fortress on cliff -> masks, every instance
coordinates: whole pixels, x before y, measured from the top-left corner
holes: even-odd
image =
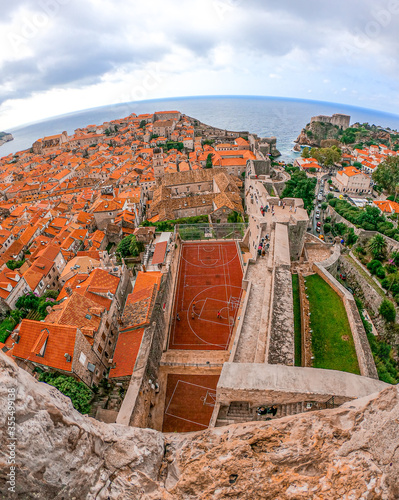
[[[311,122],[309,123],[318,122],[327,123],[338,126],[340,129],[344,130],[348,128],[350,124],[350,115],[340,114],[333,114],[332,116],[322,115],[315,116],[311,118]]]

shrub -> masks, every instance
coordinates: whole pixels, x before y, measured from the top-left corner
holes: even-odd
[[[381,279],[384,279],[386,275],[385,270],[382,266],[378,268],[377,268],[376,272],[376,276]]]
[[[381,304],[379,308],[379,313],[387,322],[391,322],[395,321],[396,316],[396,312],[395,308],[393,304],[390,300],[386,299],[384,299]]]
[[[333,207],[336,207],[338,200],[337,198],[333,198],[329,200],[329,205]]]
[[[382,263],[378,260],[372,260],[367,264],[367,268],[372,274],[376,274],[378,268],[382,267]]]
[[[80,413],[85,414],[89,413],[91,408],[90,406],[90,402],[93,396],[92,392],[86,385],[81,382],[79,382],[72,378],[58,373],[44,373],[39,376],[39,380],[55,387],[63,394],[71,399],[73,405]]]

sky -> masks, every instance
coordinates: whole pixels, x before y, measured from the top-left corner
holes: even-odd
[[[249,95],[290,97],[334,102],[399,113],[399,36],[399,0],[337,0],[331,1],[303,0],[148,0],[14,0],[0,3],[0,130],[6,130],[19,125],[70,112],[110,104],[160,98],[203,95]]]

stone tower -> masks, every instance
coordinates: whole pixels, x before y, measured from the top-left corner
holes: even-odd
[[[163,150],[160,148],[156,148],[154,149],[153,158],[153,165],[154,175],[156,179],[163,177],[164,173],[164,167]]]

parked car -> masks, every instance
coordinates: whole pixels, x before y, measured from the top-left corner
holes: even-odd
[[[321,227],[321,223],[319,220],[317,223],[317,227]]]
[[[320,233],[321,229],[318,225],[316,228],[316,232]]]
[[[322,234],[320,234],[319,237],[321,240],[324,240],[324,235]]]
[[[320,211],[318,211],[320,210],[316,211],[316,216],[315,214],[317,220],[318,219],[320,218]]]
[[[317,206],[317,208],[319,208],[320,210],[321,206],[321,204],[320,202]]]

